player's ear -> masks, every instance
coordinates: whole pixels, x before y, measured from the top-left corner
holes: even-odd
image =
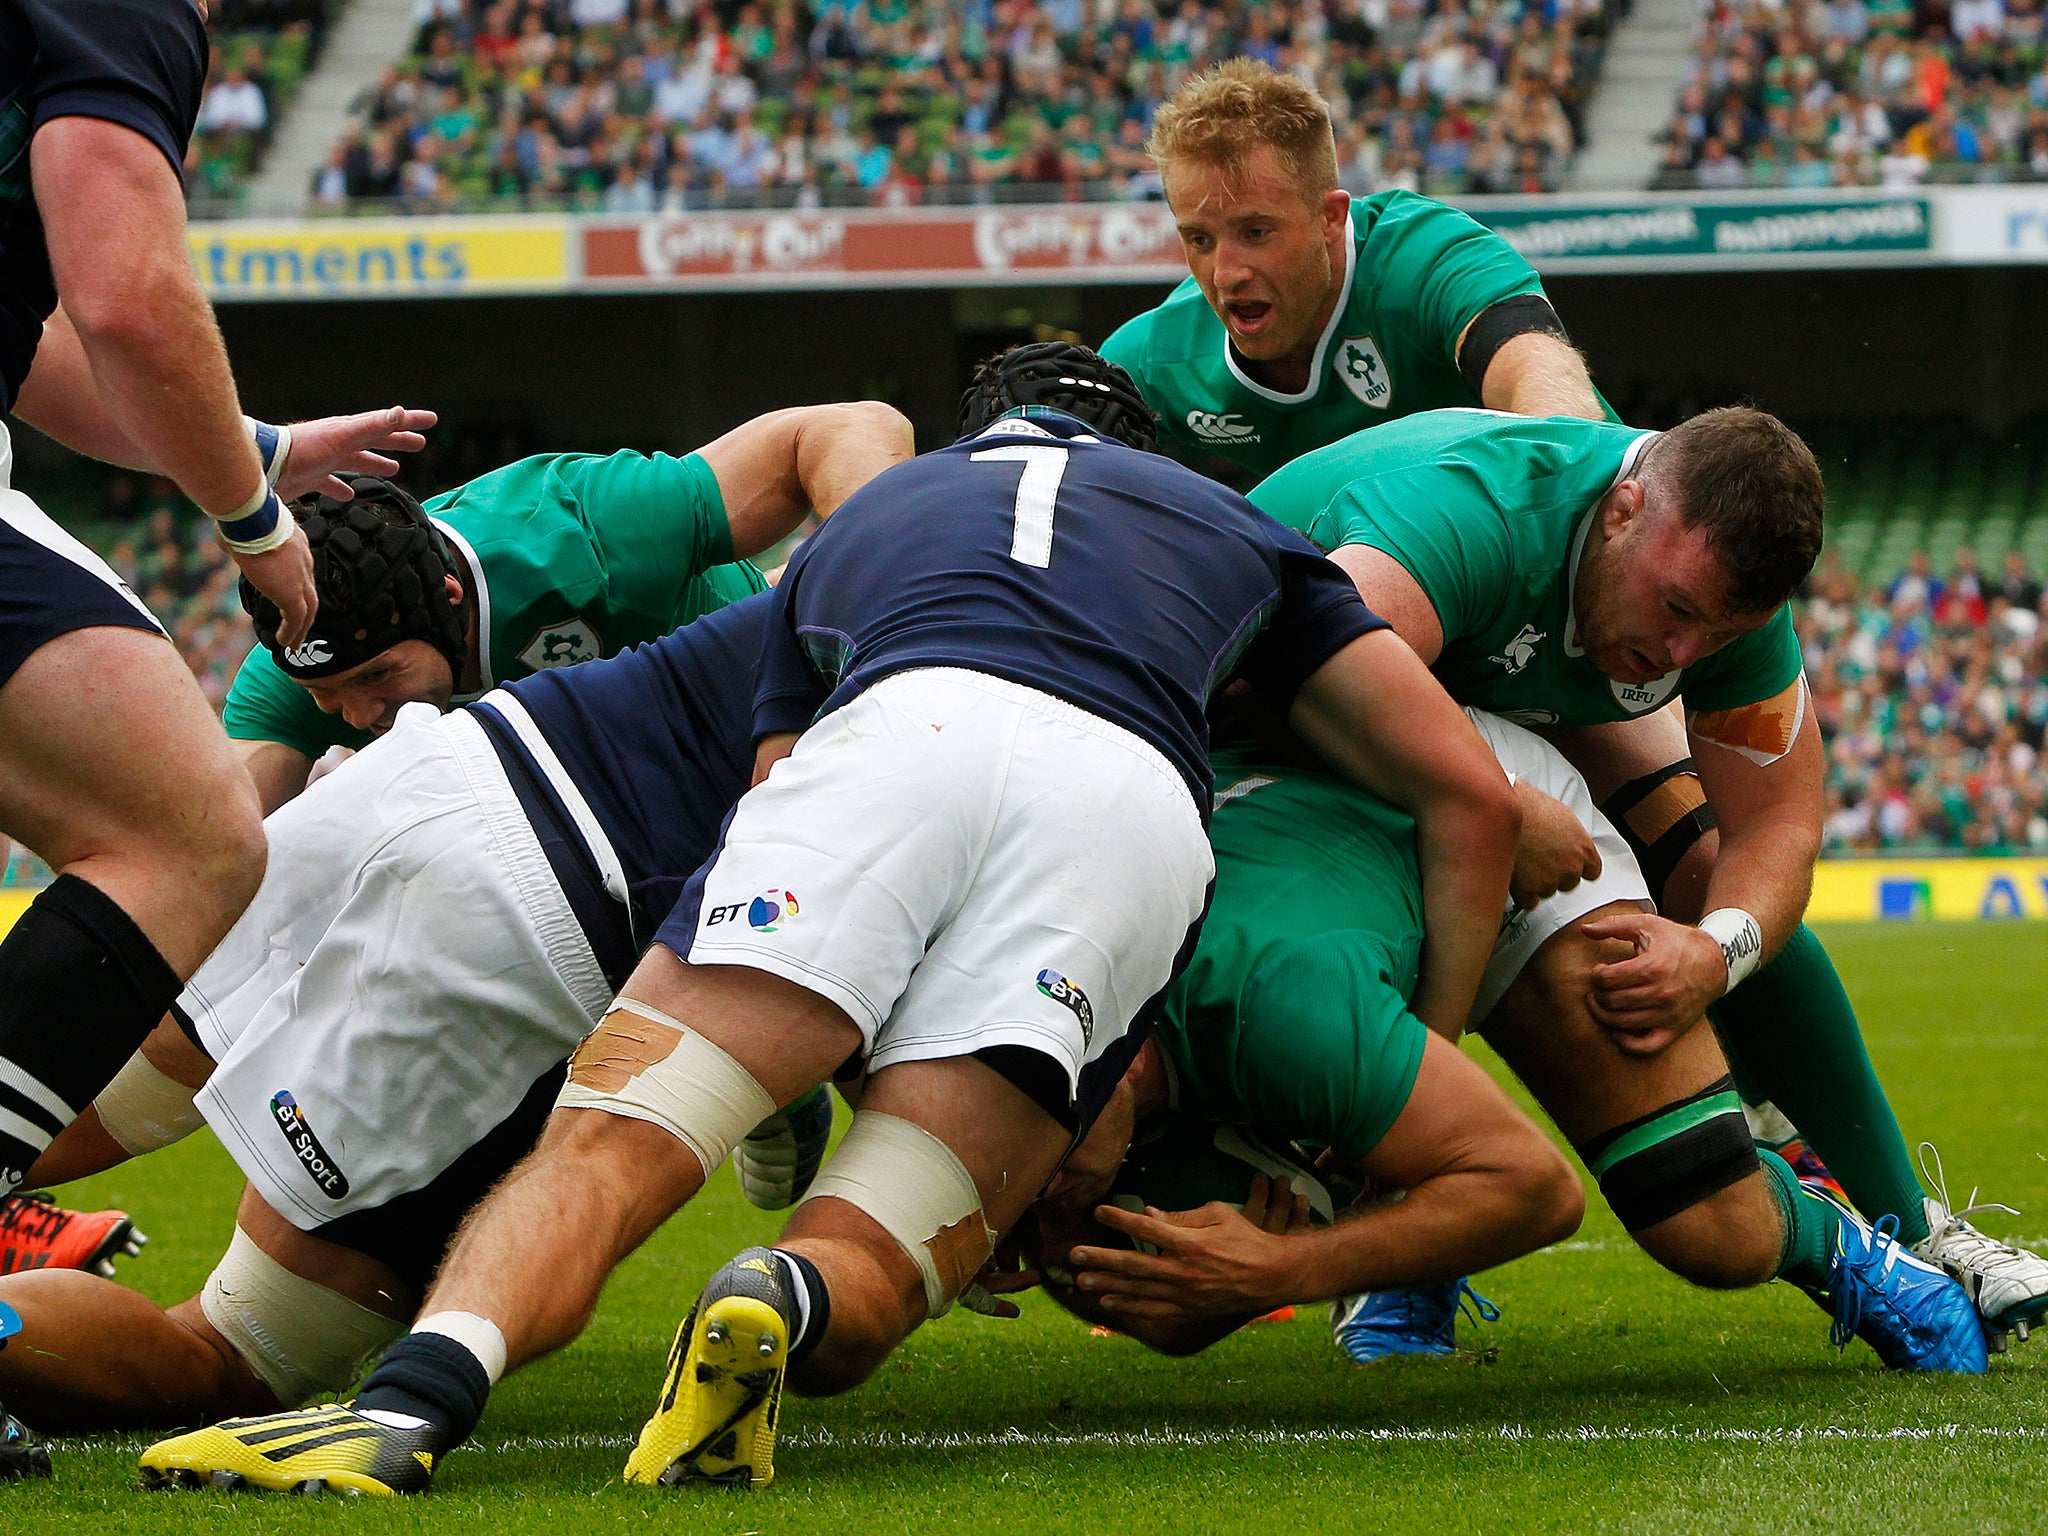
[[[1624,479],[1612,489],[1604,500],[1600,512],[1600,522],[1603,539],[1612,539],[1626,529],[1642,512],[1646,497],[1645,488],[1640,480]]]
[[[459,578],[452,573],[446,573],[444,577],[444,589],[451,604],[458,605],[464,601],[465,593],[464,588]]]
[[[1320,213],[1326,231],[1333,234],[1341,228],[1348,228],[1351,198],[1350,193],[1341,189],[1332,189],[1320,195]]]

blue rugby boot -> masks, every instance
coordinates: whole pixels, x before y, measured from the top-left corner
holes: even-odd
[[[789,1208],[803,1199],[823,1163],[833,1124],[833,1103],[830,1088],[821,1085],[765,1120],[744,1138],[734,1153],[734,1167],[746,1199],[757,1208],[770,1211]]]
[[[1900,1370],[1983,1374],[1989,1369],[1985,1328],[1967,1291],[1946,1272],[1914,1255],[1895,1240],[1897,1217],[1886,1214],[1873,1226],[1851,1212],[1843,1211],[1825,1292],[1815,1296],[1834,1316],[1829,1340],[1844,1350],[1852,1336],[1868,1342],[1887,1366]]]
[[[1495,1322],[1500,1316],[1499,1308],[1475,1291],[1466,1279],[1407,1289],[1360,1293],[1331,1303],[1332,1333],[1339,1347],[1361,1365],[1393,1355],[1448,1356],[1455,1352],[1455,1326],[1461,1310],[1476,1321]]]

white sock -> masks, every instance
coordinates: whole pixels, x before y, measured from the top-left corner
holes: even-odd
[[[769,1250],[776,1257],[784,1271],[785,1286],[796,1302],[790,1344],[791,1348],[806,1336],[811,1308],[808,1286],[789,1255],[777,1248]]]
[[[478,1361],[493,1386],[505,1372],[507,1361],[507,1347],[501,1331],[491,1320],[466,1311],[442,1311],[420,1319],[412,1327],[412,1333],[432,1333],[448,1338],[468,1350]]]

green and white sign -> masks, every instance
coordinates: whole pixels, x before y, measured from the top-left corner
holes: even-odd
[[[1928,198],[1915,196],[1847,201],[1771,201],[1666,200],[1625,205],[1541,205],[1523,201],[1511,207],[1477,200],[1463,205],[1476,218],[1498,231],[1536,266],[1547,268],[1581,264],[1613,270],[1629,266],[1831,265],[1933,250],[1933,222]]]

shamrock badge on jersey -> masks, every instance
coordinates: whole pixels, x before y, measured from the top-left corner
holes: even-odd
[[[1333,365],[1339,377],[1354,396],[1366,406],[1380,410],[1388,409],[1391,402],[1391,376],[1375,339],[1370,335],[1345,338],[1340,345]]]

